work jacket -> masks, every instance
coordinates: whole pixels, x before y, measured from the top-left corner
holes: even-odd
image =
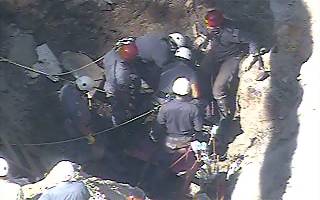
[[[136,38],[135,42],[137,46],[138,50],[138,56],[143,62],[147,63],[152,62],[162,69],[165,65],[169,62],[173,55],[173,52],[171,52],[171,48],[169,43],[167,39],[168,35],[163,33],[150,33]]]
[[[213,57],[216,61],[221,62],[230,57],[234,57],[243,55],[247,53],[253,54],[257,52],[257,48],[256,39],[253,35],[240,29],[235,27],[231,20],[227,20],[220,29],[218,33],[210,32],[210,30],[206,30],[201,33],[208,41],[208,45],[210,45],[210,49],[208,54]]]
[[[82,182],[62,182],[56,186],[46,191],[40,196],[39,200],[88,200],[90,197],[88,190]]]
[[[112,96],[116,90],[127,91],[129,91],[129,86],[131,81],[130,76],[132,70],[129,64],[121,59],[117,52],[113,49],[107,53],[104,57],[103,64],[105,71],[105,75],[106,79],[105,83],[104,88],[107,94]]]
[[[164,104],[161,107],[157,116],[157,123],[165,127],[166,133],[170,135],[185,136],[192,136],[196,132],[200,132],[202,129],[203,121],[197,106],[190,102],[190,99],[174,99]]]
[[[176,59],[176,61],[172,62],[165,66],[166,71],[162,72],[160,78],[158,91],[163,95],[164,94],[171,94],[172,92],[172,87],[175,80],[180,77],[184,77],[188,79],[189,80],[192,87],[192,90],[198,90],[198,79],[195,71],[191,63],[189,63],[180,59]],[[199,91],[192,91],[192,94],[199,94]],[[192,96],[195,98],[198,96]]]

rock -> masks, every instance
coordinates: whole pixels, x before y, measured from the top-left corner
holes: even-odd
[[[13,34],[15,35],[10,43],[11,43],[11,48],[9,49],[9,53],[8,58],[11,60],[20,64],[28,66],[32,66],[37,60],[37,55],[35,50],[36,48],[36,44],[33,35],[30,34],[14,32]]]
[[[78,78],[82,76],[87,76],[94,80],[95,85],[94,86],[94,87],[98,87],[103,79],[103,75],[104,75],[103,69],[99,67],[96,63],[92,63],[93,61],[91,58],[84,54],[80,53],[76,53],[68,51],[64,52],[63,52],[61,56],[61,60],[63,67],[69,71],[76,70],[90,63],[91,63],[89,66],[77,71],[73,72],[72,75],[76,78]],[[96,92],[93,89],[91,95],[92,95]]]
[[[35,64],[33,66],[34,69],[44,72],[51,75],[54,75],[62,72],[62,70],[60,67],[60,63],[56,57],[50,49],[47,44],[45,44],[38,46],[36,49],[36,51],[38,55],[38,62]],[[59,78],[57,77],[49,76],[48,78],[55,82],[59,80]]]

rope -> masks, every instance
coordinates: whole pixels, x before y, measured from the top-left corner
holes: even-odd
[[[51,142],[35,143],[16,144],[14,143],[8,145],[17,146],[19,145],[24,146],[39,146],[54,145],[68,143],[78,141],[84,139],[85,139],[89,136],[80,136],[80,137],[63,140]],[[152,109],[140,115],[122,123],[118,125],[101,131],[95,133],[89,134],[92,136],[97,136],[101,134],[109,132],[118,128],[126,125],[141,118],[150,114],[154,112],[155,109]],[[4,145],[5,144],[0,144],[0,145]]]
[[[34,69],[30,67],[20,64],[8,59],[1,56],[0,57],[0,62],[7,62],[11,64],[15,65],[24,69],[27,70],[46,76],[46,77],[61,76],[67,75],[83,69],[91,65],[92,64],[97,62],[103,59],[104,58],[103,56],[99,58],[94,61],[83,66],[74,70],[58,74],[56,74],[52,75],[42,71]],[[73,84],[75,84],[75,82],[61,77],[58,77],[62,80],[67,81]],[[105,91],[97,87],[95,87],[95,90],[100,92],[102,93],[106,93]]]
[[[189,147],[186,152],[175,161],[168,167],[171,168],[173,167],[184,158],[187,157],[188,154],[191,150],[191,148]]]
[[[102,56],[97,59],[81,67],[67,72],[61,73],[54,75],[52,76],[62,76],[70,74],[88,67],[89,66],[100,61],[105,57],[103,56]]]
[[[47,73],[43,72],[39,70],[36,70],[30,67],[22,65],[22,64],[17,63],[13,61],[0,56],[0,62],[7,62],[11,64],[15,65],[22,68],[36,73],[47,76],[53,76],[55,75],[51,75]]]
[[[30,67],[20,64],[8,59],[1,56],[0,57],[0,62],[7,62],[11,64],[15,65],[22,68],[33,72],[47,76],[62,76],[74,73],[88,67],[93,64],[100,61],[105,57],[103,56],[102,56],[95,60],[85,65],[73,70],[61,73],[55,74],[49,74],[45,72],[38,70],[36,70]]]

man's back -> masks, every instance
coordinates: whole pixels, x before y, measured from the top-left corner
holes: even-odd
[[[179,100],[175,99],[165,104],[160,108],[157,119],[158,123],[166,126],[167,132],[169,134],[185,135],[189,135],[194,133],[194,131],[200,131],[202,127],[202,121],[197,106],[186,100]]]
[[[63,182],[43,193],[39,199],[40,200],[88,200],[90,197],[89,193],[85,186],[82,182]]]
[[[178,61],[166,65],[167,69],[166,71],[161,74],[160,79],[159,87],[159,91],[166,93],[171,93],[172,91],[172,87],[175,80],[180,77],[184,77],[188,79],[189,80],[191,84],[197,84],[197,79],[195,71],[193,70],[191,66],[184,62],[180,60],[176,60]]]
[[[148,62],[154,62],[158,67],[162,68],[170,59],[170,49],[169,44],[163,39],[167,37],[166,34],[162,33],[150,33],[136,38],[136,46],[137,44],[139,54],[138,55],[143,61]]]

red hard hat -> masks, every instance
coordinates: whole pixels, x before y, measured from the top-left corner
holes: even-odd
[[[222,12],[221,12],[217,10],[210,10],[212,11],[208,11],[205,17],[205,23],[208,29],[209,28],[214,28],[218,27],[223,23],[224,19]]]
[[[126,61],[130,61],[134,59],[135,59],[138,54],[138,49],[135,43],[129,43],[131,44],[126,44],[121,46],[118,51],[121,58]]]

